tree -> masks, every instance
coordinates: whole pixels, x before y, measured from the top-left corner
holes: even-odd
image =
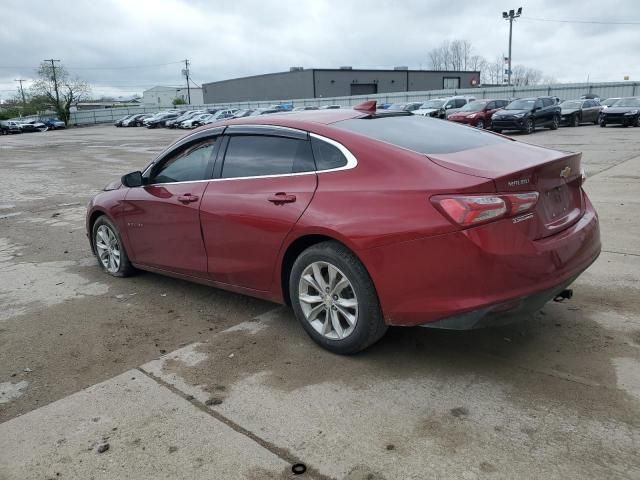
[[[479,70],[486,62],[484,58],[473,53],[473,47],[470,41],[464,40],[456,40],[452,41],[445,41],[439,46],[433,49],[428,53],[431,69],[436,70],[453,70],[451,71]]]
[[[175,106],[181,105],[185,105],[188,103],[183,99],[185,98],[177,97],[173,99],[172,104]]]
[[[521,86],[538,85],[542,83],[543,75],[542,71],[534,68],[526,67],[522,65],[516,65],[512,67],[512,74],[511,81],[514,86]]]
[[[54,65],[47,62],[42,62],[37,72],[38,78],[31,87],[31,93],[35,96],[45,97],[60,119],[67,125],[70,118],[70,108],[89,96],[90,92],[90,88],[87,83],[76,78],[71,78],[66,69],[60,65]]]

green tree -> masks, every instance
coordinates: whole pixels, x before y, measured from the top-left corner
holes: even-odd
[[[67,70],[61,65],[53,65],[47,62],[42,62],[37,72],[38,78],[31,87],[31,92],[34,97],[44,97],[49,105],[53,108],[60,119],[68,125],[71,107],[88,97],[90,93],[90,88],[87,83],[76,78],[71,78]]]
[[[173,99],[172,104],[175,106],[180,105],[184,105],[187,103],[184,99],[180,97],[177,97]]]

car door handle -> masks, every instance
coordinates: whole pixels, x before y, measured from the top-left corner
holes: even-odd
[[[292,203],[296,201],[296,196],[291,194],[287,194],[283,192],[279,192],[274,195],[272,195],[268,197],[268,201],[273,203],[276,204],[288,203]]]
[[[179,201],[185,203],[189,203],[198,201],[199,197],[197,195],[193,195],[189,193],[186,194],[182,195],[181,194],[178,198]]]

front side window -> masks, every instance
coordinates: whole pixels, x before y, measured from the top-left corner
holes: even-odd
[[[209,139],[209,140],[187,147],[172,155],[169,159],[162,163],[158,170],[154,172],[150,180],[150,184],[164,183],[183,182],[205,180],[209,177],[209,166],[215,143],[215,139]]]
[[[288,174],[315,171],[310,142],[305,140],[273,136],[251,135],[230,136],[222,170],[222,178],[233,178]]]

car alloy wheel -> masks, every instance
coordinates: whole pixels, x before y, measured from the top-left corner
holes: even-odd
[[[484,122],[483,120],[479,120],[476,125],[476,128],[480,129],[484,129],[485,127]]]
[[[117,238],[115,234],[108,225],[103,224],[97,228],[95,238],[95,245],[97,254],[100,261],[104,268],[110,273],[116,273],[120,269],[121,257],[121,249]]]
[[[304,270],[299,280],[298,295],[301,309],[307,322],[312,326],[314,330],[327,339],[336,340],[342,340],[352,334],[358,321],[358,302],[352,283],[343,272],[329,262],[321,261],[316,261],[307,266]]]
[[[533,119],[529,118],[527,121],[526,126],[526,133],[529,134],[533,133],[535,130],[535,125]]]

